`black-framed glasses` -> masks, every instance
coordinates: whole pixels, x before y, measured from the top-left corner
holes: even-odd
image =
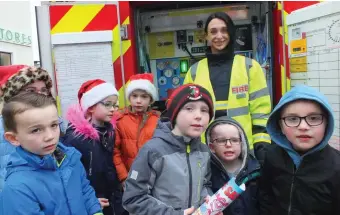
[[[223,146],[227,145],[228,142],[228,140],[231,145],[240,145],[241,141],[241,139],[239,138],[219,138],[215,139],[211,142],[214,143],[215,143],[221,146]]]
[[[283,120],[286,126],[289,127],[298,127],[301,123],[302,119],[304,119],[306,123],[310,126],[318,126],[322,124],[324,120],[324,115],[320,114],[312,114],[304,117],[295,116],[291,116],[283,117],[280,119]]]
[[[116,104],[114,104],[110,102],[98,102],[101,104],[106,108],[109,109],[113,108],[114,110],[118,110],[119,108],[120,107]]]

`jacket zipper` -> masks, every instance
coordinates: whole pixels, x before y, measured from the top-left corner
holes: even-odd
[[[292,214],[291,213],[292,201],[292,191],[293,193],[295,175],[298,169],[298,167],[295,171],[294,166],[296,164],[293,164],[293,176],[291,185],[290,190],[289,204],[288,211],[288,215]],[[300,164],[301,166],[301,163]]]
[[[92,176],[92,162],[93,158],[92,151],[90,153],[90,158],[89,171],[89,176]]]
[[[293,176],[292,182],[290,190],[290,198],[289,202],[288,215],[291,213],[291,209],[292,199],[292,195],[294,183],[294,177],[296,176]]]
[[[192,198],[192,172],[190,162],[189,156],[190,154],[190,146],[188,143],[187,147],[186,154],[188,169],[189,173],[189,195],[188,208],[192,207],[191,206]]]
[[[67,207],[70,214],[72,213],[71,208],[69,204],[67,193],[66,191],[64,182],[63,177],[61,174],[61,172],[57,164],[55,164],[55,166],[57,170],[58,174],[60,178],[64,193],[65,197],[67,201],[66,202]]]
[[[202,175],[201,165],[200,161],[198,162],[199,176],[198,180],[199,180],[197,191],[198,191],[197,194],[198,192],[197,200],[200,201],[201,189],[200,190],[201,184],[201,173]]]
[[[142,120],[139,124],[137,132],[136,144],[137,152],[139,151],[139,146],[138,142],[139,144],[139,139],[141,131],[143,128],[148,118],[148,116],[147,113],[143,114],[142,119]]]

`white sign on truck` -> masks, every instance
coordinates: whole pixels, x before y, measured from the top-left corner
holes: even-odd
[[[340,2],[324,2],[295,11],[287,16],[288,33],[289,43],[289,59],[291,78],[291,83],[292,87],[298,84],[305,84],[316,88],[321,92],[326,95],[333,109],[335,118],[335,131],[330,143],[335,148],[340,149],[340,99]]]

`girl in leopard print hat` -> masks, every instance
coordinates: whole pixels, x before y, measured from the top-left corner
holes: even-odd
[[[35,92],[48,95],[51,95],[52,81],[47,71],[43,69],[24,65],[13,65],[9,66],[0,66],[0,94],[3,101],[6,102],[12,97],[22,92]]]
[[[52,81],[47,71],[43,69],[24,65],[12,65],[10,66],[0,66],[0,97],[2,101],[6,103],[9,99],[18,94],[22,92],[34,92],[43,94],[51,96]],[[10,144],[4,137],[4,133],[3,120],[1,115],[0,117],[0,181],[0,196],[3,187],[4,181],[6,174],[6,167],[8,159],[11,153],[15,151],[15,147]],[[62,122],[60,118],[60,123]]]

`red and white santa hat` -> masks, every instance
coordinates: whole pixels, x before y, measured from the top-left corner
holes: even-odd
[[[129,97],[132,92],[136,90],[143,90],[147,92],[151,97],[153,101],[156,101],[158,98],[158,93],[156,88],[154,84],[153,83],[153,74],[149,73],[146,73],[142,74],[137,74],[130,77],[130,82],[127,87],[126,90],[126,97],[128,101],[129,99]]]
[[[115,95],[118,96],[119,94],[113,84],[109,83],[106,82],[100,79],[93,79],[95,80],[90,80],[82,84],[78,92],[78,99],[81,106],[84,112],[86,112],[89,108],[98,103],[104,99],[109,96]]]

